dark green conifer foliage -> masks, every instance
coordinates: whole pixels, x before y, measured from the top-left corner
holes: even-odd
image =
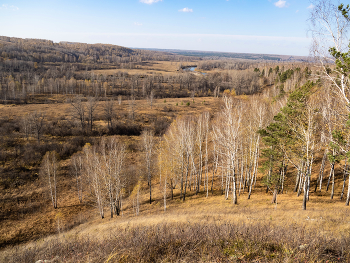
[[[283,189],[283,185],[286,168],[286,160],[291,158],[291,156],[296,156],[301,160],[306,158],[305,154],[302,149],[302,135],[295,129],[292,128],[295,123],[307,127],[308,123],[306,113],[308,101],[313,91],[314,84],[313,82],[309,82],[297,89],[289,95],[287,105],[274,117],[274,121],[264,129],[258,131],[261,135],[264,143],[268,147],[261,152],[265,160],[262,164],[262,168],[261,169],[265,175],[264,178],[264,183],[267,187],[267,191],[270,189],[274,194],[272,202],[275,202],[277,193]],[[306,176],[310,176],[308,173]]]

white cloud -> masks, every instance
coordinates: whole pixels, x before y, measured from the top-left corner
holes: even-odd
[[[142,26],[143,24],[138,22],[134,22],[134,25],[138,26]]]
[[[312,4],[311,4],[306,8],[309,9],[313,9],[315,6]]]
[[[180,9],[179,12],[193,12],[193,9],[190,9],[186,7],[187,8]]]
[[[284,0],[280,0],[276,2],[275,1],[274,5],[279,8],[282,8],[287,7],[287,2]]]
[[[300,12],[298,11],[300,10],[296,10],[296,13]]]
[[[164,0],[162,0],[140,0],[141,3],[150,4],[156,3],[162,1]]]
[[[0,10],[10,10],[15,11],[19,10],[19,8],[13,5],[9,6],[8,4],[3,4],[0,6]]]

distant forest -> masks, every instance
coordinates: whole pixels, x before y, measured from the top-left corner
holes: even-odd
[[[281,55],[273,54],[265,54],[243,53],[224,52],[208,51],[184,50],[172,49],[148,49],[155,51],[168,52],[179,55],[197,57],[203,59],[242,59],[249,60],[268,61],[283,62],[287,61],[302,62],[309,61],[308,57],[298,56]]]
[[[51,95],[55,94],[92,96],[97,97],[109,97],[120,96],[124,99],[131,99],[177,97],[216,96],[225,90],[234,91],[236,95],[257,93],[263,85],[273,82],[277,74],[283,73],[272,70],[271,62],[264,64],[265,69],[260,72],[253,70],[261,64],[253,60],[203,60],[197,57],[180,55],[167,52],[133,49],[114,45],[100,44],[91,44],[64,42],[56,43],[49,40],[15,38],[0,36],[0,103],[36,103],[40,102],[38,95]],[[172,61],[177,63],[196,62],[199,70],[209,70],[218,69],[227,70],[205,75],[183,72],[179,66],[178,74],[128,74],[129,69],[139,69],[153,61]],[[94,70],[107,70],[110,69],[117,70],[112,74],[103,73],[96,74]],[[287,65],[286,70],[291,67]]]

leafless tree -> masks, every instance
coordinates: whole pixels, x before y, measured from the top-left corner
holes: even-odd
[[[114,110],[114,103],[113,99],[109,99],[109,100],[106,98],[104,107],[105,115],[107,122],[108,130],[109,128],[110,130],[113,125],[113,123],[112,122],[115,115]]]
[[[24,133],[27,140],[29,140],[29,138],[32,133],[32,128],[31,124],[32,126],[30,119],[30,115],[25,115],[21,120],[21,128],[23,132]]]
[[[133,96],[128,100],[129,108],[129,118],[133,120],[134,120],[135,116],[135,98]]]
[[[154,93],[152,89],[149,96],[149,102],[152,110],[153,105],[154,95]]]
[[[83,102],[81,96],[76,96],[76,98],[71,103],[72,106],[74,110],[75,116],[79,119],[81,126],[82,133],[83,132],[85,132],[86,111],[87,110],[86,107]]]
[[[87,107],[88,119],[90,128],[90,132],[92,132],[93,126],[94,117],[94,113],[98,105],[99,100],[98,97],[89,97],[86,105]]]
[[[311,48],[311,53],[318,62],[323,76],[331,84],[332,90],[344,104],[348,106],[350,103],[350,89],[346,69],[340,70],[334,69],[333,65],[336,61],[336,58],[329,53],[330,48],[334,48],[336,52],[344,53],[348,51],[348,47],[349,39],[347,35],[349,29],[350,21],[348,18],[344,17],[342,13],[334,2],[330,0],[321,0],[319,1],[315,1],[314,4],[309,21],[311,26],[310,31],[312,34],[313,40],[313,44]],[[349,106],[346,110],[350,111]]]
[[[150,198],[149,201],[151,205],[152,201],[152,160],[154,153],[154,135],[153,131],[149,130],[144,130],[141,135],[142,145],[143,150],[145,155],[146,173],[147,182],[148,182]]]
[[[118,216],[121,210],[121,201],[123,184],[122,175],[122,170],[125,154],[125,148],[123,144],[119,143],[115,137],[114,137],[107,140],[104,138],[101,139],[100,147],[101,157],[101,166],[102,172],[101,172],[105,187],[106,194],[107,194],[110,207],[111,218],[113,218],[114,210]]]
[[[42,135],[44,127],[45,122],[45,113],[36,111],[30,114],[30,119],[31,125],[33,129],[35,135],[38,142],[39,143],[40,143],[40,139]]]
[[[40,172],[40,173],[45,184],[47,184],[49,189],[50,197],[52,204],[55,209],[57,208],[57,173],[58,169],[57,154],[54,150],[53,152],[47,152],[44,157],[42,161]]]
[[[104,199],[103,182],[101,174],[101,166],[99,157],[95,146],[92,146],[88,144],[83,147],[84,157],[84,167],[86,180],[88,181],[92,198],[98,209],[100,215],[103,220],[104,217]]]
[[[79,201],[81,204],[83,201],[83,180],[82,176],[83,168],[83,156],[81,153],[77,153],[73,155],[71,159],[72,167],[72,172],[74,175],[76,179],[77,189],[77,193]]]
[[[224,99],[224,107],[219,116],[218,115],[219,120],[214,124],[216,125],[213,130],[213,135],[222,158],[226,167],[227,174],[226,185],[226,196],[227,198],[230,187],[231,182],[232,184],[233,203],[237,205],[237,193],[236,180],[237,158],[237,153],[240,142],[241,123],[242,115],[242,107],[239,102],[234,102],[232,99],[225,96]]]

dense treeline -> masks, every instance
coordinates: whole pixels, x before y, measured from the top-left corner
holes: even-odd
[[[56,94],[69,95],[80,94],[84,96],[105,97],[121,96],[124,99],[162,98],[171,97],[217,96],[223,91],[228,89],[238,94],[253,94],[260,90],[264,85],[274,83],[277,75],[289,71],[287,78],[291,78],[296,74],[295,78],[300,78],[300,71],[294,72],[296,68],[305,67],[306,65],[296,67],[292,64],[286,64],[286,69],[271,70],[277,66],[273,64],[265,64],[261,73],[252,69],[262,65],[243,60],[217,61],[202,62],[196,58],[199,69],[206,70],[220,69],[225,71],[207,75],[195,74],[180,70],[177,74],[131,74],[126,71],[130,69],[141,67],[151,61],[186,61],[193,58],[174,55],[169,53],[141,50],[134,50],[118,46],[97,44],[93,45],[78,43],[57,43],[47,40],[25,39],[1,37],[0,44],[0,102],[5,103],[25,103],[38,102],[38,95],[52,95]],[[92,71],[99,69],[118,69],[113,73],[107,73],[97,74]]]
[[[69,42],[63,42],[55,43],[49,40],[12,38],[10,37],[0,36],[1,55],[2,59],[15,59],[20,61],[43,62],[66,62],[70,63],[74,62],[85,63],[105,63],[116,64],[134,62],[139,62],[153,60],[167,60],[184,59],[184,57],[163,52],[155,52],[144,50],[134,50],[120,46],[103,44],[88,44]]]

